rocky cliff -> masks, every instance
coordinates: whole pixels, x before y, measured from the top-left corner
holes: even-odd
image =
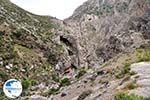
[[[13,4],[8,0],[0,0],[0,67],[0,79],[4,81],[11,78],[16,78],[22,81],[24,89],[22,96],[29,96],[34,94],[41,95],[48,97],[53,94],[56,100],[84,100],[83,95],[89,96],[86,100],[107,100],[106,97],[110,100],[114,97],[114,93],[121,82],[129,76],[129,65],[135,62],[144,61],[150,61],[149,51],[150,41],[149,43],[150,35],[150,0],[89,0],[75,10],[73,15],[63,21],[49,16],[38,16],[30,13],[20,8]],[[65,96],[71,92],[75,92],[70,95]],[[92,84],[96,84],[93,88]],[[67,96],[64,98],[60,97]]]
[[[148,33],[149,28],[148,24],[149,12],[149,1],[135,0],[137,1],[131,0],[89,0],[75,10],[74,14],[69,18],[65,20],[68,26],[71,26],[70,31],[69,33],[74,35],[77,39],[78,43],[79,53],[80,66],[92,66],[90,67],[98,66],[109,59],[115,56],[119,53],[127,52],[131,50],[133,50],[133,48],[138,48],[143,42],[143,40],[149,39],[149,31]],[[71,30],[74,29],[73,31]]]

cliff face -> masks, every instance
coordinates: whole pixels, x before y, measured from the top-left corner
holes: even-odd
[[[135,0],[89,0],[75,10],[74,14],[69,18],[64,21],[64,26],[62,27],[63,33],[62,31],[58,31],[59,34],[63,34],[69,36],[71,36],[76,39],[76,41],[78,52],[78,58],[80,66],[84,67],[87,66],[93,67],[95,66],[99,66],[106,61],[120,53],[127,52],[139,47],[147,40],[150,38],[149,35],[149,6],[150,2],[149,1]]]
[[[39,94],[48,88],[53,87],[51,86],[56,85],[60,88],[63,87],[61,79],[65,76],[69,77],[73,82],[77,81],[77,77],[81,76],[87,72],[82,70],[94,70],[101,69],[101,65],[108,62],[111,59],[113,59],[119,55],[129,53],[140,47],[150,46],[150,1],[148,0],[89,0],[75,10],[74,14],[70,17],[64,20],[63,21],[49,16],[38,16],[30,13],[20,8],[13,4],[8,0],[0,0],[0,67],[0,80],[4,81],[11,78],[18,78],[22,81],[27,80],[34,81],[38,85],[42,82],[44,82],[44,89],[38,87],[39,91],[35,90],[32,94]],[[113,81],[115,74],[111,77],[107,77],[110,73],[104,70],[105,71],[100,71],[101,76],[98,77],[98,79],[105,78]],[[61,100],[70,100],[77,94],[73,94],[72,96]],[[93,81],[97,84],[95,88],[99,87],[100,89],[101,86],[98,81]],[[112,85],[110,92],[113,93],[116,86]],[[100,98],[106,97],[111,93],[107,93]],[[73,84],[73,90],[75,89],[77,84]],[[82,80],[87,79],[88,75],[86,75]],[[86,85],[88,86],[92,83],[88,83]],[[115,73],[114,69],[111,73]],[[50,92],[48,96],[52,95]],[[111,99],[112,97],[110,94],[109,96]],[[107,67],[111,68],[112,66]],[[113,65],[117,65],[116,63]],[[90,88],[86,88],[87,90]]]

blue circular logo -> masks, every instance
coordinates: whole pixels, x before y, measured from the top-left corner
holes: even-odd
[[[6,96],[10,98],[14,98],[12,99],[19,97],[21,95],[22,91],[22,87],[21,82],[17,81],[19,80],[13,79],[9,79],[11,80],[6,81],[3,87],[3,90]]]

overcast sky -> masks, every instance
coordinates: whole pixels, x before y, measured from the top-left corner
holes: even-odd
[[[84,4],[82,3],[88,0],[10,0],[14,3],[30,12],[35,13],[33,14],[46,15],[50,15],[54,17],[56,17],[60,19],[63,19],[68,17],[72,15],[73,12],[79,5]]]

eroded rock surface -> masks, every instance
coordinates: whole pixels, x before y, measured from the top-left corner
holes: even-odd
[[[141,63],[136,63],[131,65],[131,70],[137,73],[136,75],[132,76],[132,79],[135,79],[137,84],[139,85],[139,87],[130,91],[130,93],[132,93],[145,97],[150,97],[150,62],[139,62]]]

